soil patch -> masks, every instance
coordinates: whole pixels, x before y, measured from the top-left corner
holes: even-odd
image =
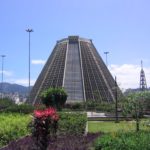
[[[92,143],[97,137],[101,135],[100,133],[89,133],[85,136],[77,135],[62,135],[58,136],[56,140],[51,140],[49,141],[49,145],[47,149],[48,150],[88,150]],[[34,144],[34,142],[31,136],[27,136],[21,139],[16,141],[12,141],[8,146],[0,149],[1,150],[38,150],[38,149]]]

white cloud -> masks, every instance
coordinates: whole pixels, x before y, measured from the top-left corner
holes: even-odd
[[[13,75],[14,74],[10,71],[7,71],[3,70],[3,74],[4,76],[8,76],[9,77]],[[0,71],[0,74],[2,74],[2,71]]]
[[[13,83],[25,86],[28,86],[29,84],[29,80],[27,79],[9,79],[8,83],[9,81],[9,83]],[[30,85],[33,86],[36,80],[37,79],[31,79],[30,81]]]
[[[46,61],[44,60],[32,60],[31,63],[35,65],[44,65]]]
[[[141,67],[136,65],[130,64],[124,64],[122,65],[111,65],[110,64],[109,69],[113,76],[117,76],[117,81],[121,89],[134,88],[138,88],[140,83],[140,73]],[[147,82],[148,87],[149,87],[150,81],[150,69],[149,67],[145,67],[143,68],[144,70]]]

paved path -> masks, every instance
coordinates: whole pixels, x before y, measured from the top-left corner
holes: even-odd
[[[87,117],[106,117],[105,113],[101,113],[93,112],[87,112]]]

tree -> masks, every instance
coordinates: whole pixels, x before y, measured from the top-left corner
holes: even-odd
[[[146,110],[150,110],[150,91],[146,91],[142,92],[142,95],[144,103],[144,109]]]
[[[125,99],[122,105],[123,115],[127,117],[129,115],[130,115],[135,119],[136,123],[136,131],[138,131],[141,129],[139,128],[140,122],[140,118],[143,114],[144,104],[144,96],[142,92],[137,92],[139,93],[133,93],[128,95]]]

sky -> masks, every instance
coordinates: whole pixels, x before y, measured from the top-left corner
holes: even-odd
[[[28,74],[29,70],[28,57],[29,52],[28,45],[29,37],[26,29],[31,29],[35,30],[31,34],[31,85],[34,84],[44,65],[52,51],[55,45],[57,40],[68,37],[70,35],[78,35],[83,38],[92,39],[93,42],[100,55],[106,63],[106,55],[103,53],[107,51],[110,53],[107,56],[108,67],[114,77],[117,76],[117,81],[121,89],[134,88],[138,88],[140,81],[141,59],[143,62],[143,66],[146,76],[147,86],[150,87],[150,10],[149,8],[150,4],[150,0],[0,0],[0,55],[6,55],[3,62],[4,67],[3,70],[3,81],[28,86]],[[0,67],[0,74],[2,77],[2,70]],[[2,57],[0,60],[0,65],[2,65]]]

